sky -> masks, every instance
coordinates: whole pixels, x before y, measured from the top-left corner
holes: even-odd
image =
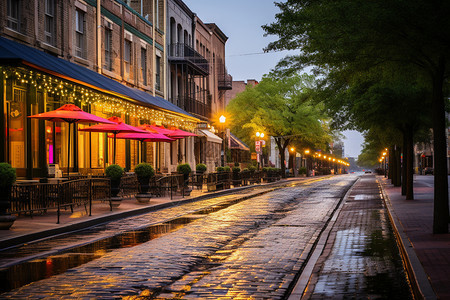
[[[264,32],[261,26],[265,24],[269,24],[275,21],[275,14],[279,12],[278,8],[274,5],[273,0],[182,0],[204,23],[215,23],[228,38],[226,45],[226,55],[225,59],[228,73],[233,76],[233,80],[242,80],[255,79],[260,81],[263,75],[268,73],[276,66],[277,62],[286,56],[298,53],[298,51],[282,51],[278,52],[264,53],[263,49],[272,41],[276,40],[275,36],[264,37]],[[344,147],[346,157],[357,157],[360,153],[363,140],[362,136],[358,132],[350,131],[345,131]]]

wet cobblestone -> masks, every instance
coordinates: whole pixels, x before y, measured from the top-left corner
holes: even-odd
[[[315,268],[306,294],[303,299],[412,299],[398,250],[380,193],[379,187],[373,176],[363,176],[359,182],[355,185],[348,199],[344,204],[336,222],[330,234],[330,238],[324,251]]]
[[[4,299],[75,299],[118,299],[125,297],[132,299],[138,295],[160,299],[174,298],[197,299],[237,299],[241,298],[280,299],[284,297],[296,273],[304,262],[302,253],[307,245],[315,240],[346,190],[355,180],[355,176],[340,176],[330,179],[311,183],[307,186],[295,186],[274,191],[236,204],[200,218],[176,231],[133,247],[114,250],[95,260],[56,276],[36,282],[1,295]],[[150,221],[148,215],[109,225],[108,229],[112,232],[123,229],[126,223],[131,226]],[[152,221],[166,218],[170,215],[186,212],[186,208],[175,207],[152,214]],[[198,204],[192,203],[194,209]],[[208,200],[213,204],[214,200]]]

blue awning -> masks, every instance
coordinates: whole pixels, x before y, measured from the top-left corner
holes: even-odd
[[[55,77],[59,75],[62,77],[75,80],[97,88],[104,92],[111,92],[116,93],[140,102],[149,106],[169,111],[186,116],[193,119],[197,119],[182,109],[168,101],[160,97],[156,97],[138,89],[129,87],[96,72],[76,64],[54,56],[39,50],[10,40],[0,36],[0,64],[10,64],[16,62],[23,63],[29,66],[38,68],[44,72],[55,73]]]

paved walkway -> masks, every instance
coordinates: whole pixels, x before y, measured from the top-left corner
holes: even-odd
[[[307,178],[288,178],[272,183],[247,186],[213,192],[207,192],[206,187],[202,190],[194,189],[189,196],[173,195],[172,200],[169,196],[152,198],[148,204],[141,204],[133,197],[123,199],[119,207],[115,208],[111,211],[108,203],[93,203],[90,217],[83,206],[74,208],[73,214],[69,208],[61,211],[60,221],[57,225],[57,213],[55,209],[47,211],[45,214],[36,214],[32,216],[22,215],[17,218],[10,230],[0,230],[0,249],[16,245],[43,238],[52,235],[64,233],[89,227],[98,224],[127,217],[141,214],[160,209],[173,206],[183,202],[188,202],[231,193],[238,191],[249,189],[259,186],[267,186],[285,184],[293,180],[302,180]]]
[[[405,197],[401,195],[401,188],[393,186],[388,179],[381,177],[377,177],[383,185],[384,190],[388,197],[387,204],[392,218],[403,243],[403,249],[409,259],[409,265],[414,273],[421,293],[425,299],[450,299],[450,276],[448,275],[450,270],[450,234],[432,234],[433,214],[433,176],[415,176],[414,181],[414,192],[415,200],[405,200]],[[412,282],[413,286],[416,284]]]

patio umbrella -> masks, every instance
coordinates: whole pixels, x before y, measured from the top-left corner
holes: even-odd
[[[99,124],[88,127],[89,128],[80,129],[80,131],[95,132],[101,132],[112,133],[114,138],[113,147],[113,162],[115,165],[116,151],[116,138],[117,134],[122,133],[147,133],[146,131],[130,125],[124,123],[122,119],[114,116],[107,119],[113,123],[111,124]]]
[[[175,127],[171,127],[170,129],[172,132],[166,135],[173,138],[182,138],[192,136],[197,136],[196,134],[189,132],[181,130]]]
[[[69,177],[70,159],[70,125],[77,123],[99,123],[110,124],[114,123],[114,122],[83,111],[77,106],[73,104],[66,104],[55,110],[34,115],[28,117],[33,118],[55,122],[64,122],[68,123],[69,127],[68,134],[68,175]]]
[[[150,125],[146,125],[147,129],[146,127],[146,130],[148,130],[147,128],[149,128],[151,130],[157,131],[156,132],[161,134],[168,135],[174,132],[173,131],[173,130],[168,129],[162,126]]]
[[[140,141],[141,146],[141,153],[142,151],[143,147],[142,146],[143,142],[171,142],[175,140],[164,135],[156,133],[148,132],[146,133],[120,133],[116,135],[117,140],[118,139],[130,139]],[[140,125],[138,128],[142,129]],[[143,155],[141,154],[141,161]]]

